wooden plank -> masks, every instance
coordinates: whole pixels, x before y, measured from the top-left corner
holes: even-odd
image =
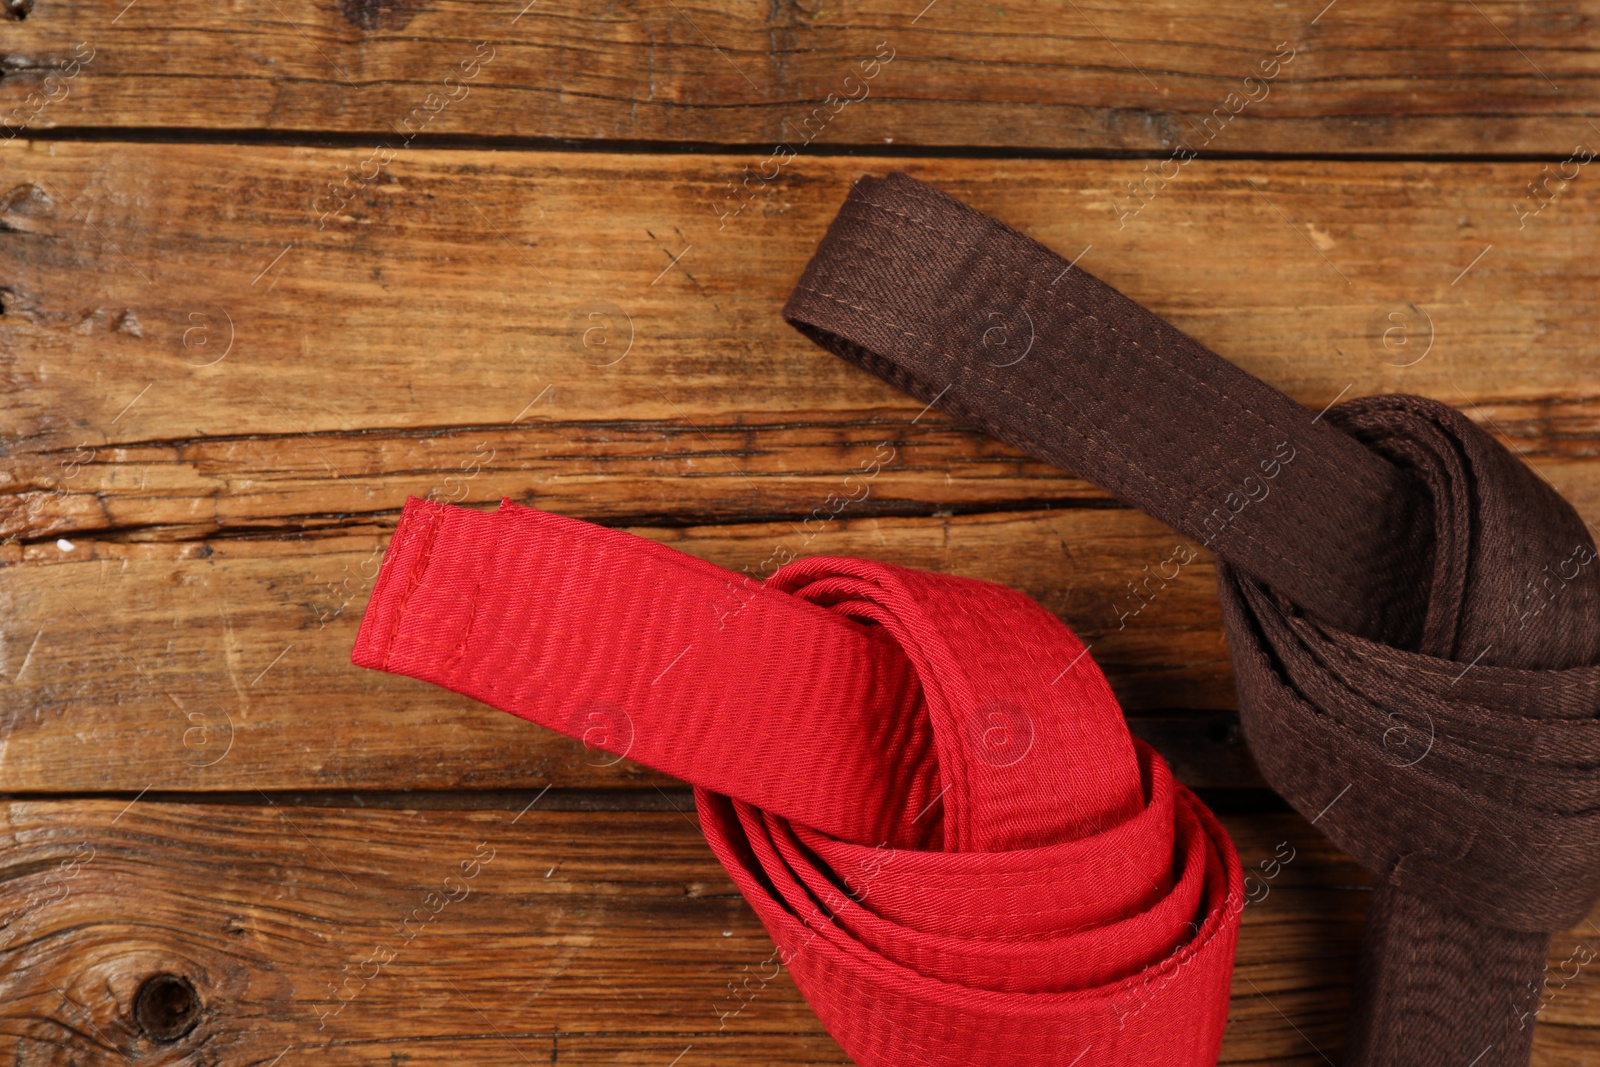
[[[718,229],[719,174],[737,158],[455,151],[411,152],[321,231],[309,207],[319,185],[351,160],[340,150],[13,142],[1,156],[13,183],[0,199],[0,440],[13,456],[0,504],[0,534],[36,539],[92,532],[164,537],[367,523],[414,494],[538,500],[559,511],[615,522],[718,521],[807,514],[879,443],[906,449],[870,505],[887,515],[1094,499],[1098,492],[976,438],[804,340],[780,321],[780,306],[854,176],[901,166],[1018,225],[1315,409],[1340,396],[1400,390],[1441,397],[1501,433],[1592,516],[1600,495],[1589,464],[1600,452],[1600,340],[1591,307],[1600,269],[1582,236],[1600,223],[1600,201],[1580,179],[1531,219],[1516,214],[1535,164],[1196,162],[1131,218],[1121,217],[1126,161],[798,160],[763,196]]]
[[[496,425],[278,434],[181,436],[173,440],[97,442],[90,433],[68,447],[30,440],[16,441],[0,495],[0,539],[185,540],[343,531],[392,520],[408,495],[464,503],[489,503],[501,498],[612,525],[701,525],[783,517],[816,522],[847,494],[850,514],[883,517],[1106,503],[1106,494],[1096,486],[1039,462],[941,415],[894,408],[881,411],[804,411],[615,422],[525,418]],[[1587,516],[1600,516],[1600,401],[1485,402],[1474,409],[1480,421],[1527,458]]]
[[[515,788],[548,781],[565,786],[645,787],[667,781],[575,743],[431,685],[356,668],[347,659],[387,537],[376,530],[365,536],[162,543],[74,542],[5,548],[15,565],[0,567],[0,665],[7,690],[3,781],[13,791],[462,788]],[[1203,552],[1164,587],[1148,586],[1144,608],[1126,586],[1169,557],[1180,540],[1152,520],[1127,510],[1076,509],[929,519],[838,518],[804,530],[789,522],[696,528],[637,528],[633,531],[736,570],[767,574],[783,554],[860,556],[998,581],[1026,591],[1082,634],[1130,712],[1232,708],[1233,696],[1210,560]],[[1186,726],[1170,718],[1148,723],[1148,737],[1169,752],[1186,781],[1198,786],[1259,785],[1234,731],[1211,715]]]
[[[797,410],[781,417],[610,422],[526,418],[514,424],[322,433],[313,436],[243,435],[36,450],[20,441],[6,497],[0,501],[0,536],[169,540],[341,530],[389,518],[409,495],[474,504],[510,496],[521,503],[613,524],[690,525],[790,515],[801,521],[833,493],[847,492],[853,513],[886,516],[1106,499],[1102,491],[931,412],[913,426],[902,411],[875,413]]]
[[[376,810],[159,804],[118,801],[8,803],[4,809],[0,996],[9,1006],[0,1028],[18,1047],[19,1062],[40,1063],[152,1054],[262,1064],[314,1054],[319,1062],[520,1065],[532,1062],[682,1064],[835,1064],[842,1059],[784,973],[732,996],[771,954],[771,943],[699,838],[691,813],[631,812]],[[1246,908],[1223,1063],[1321,1064],[1340,1053],[1354,957],[1365,905],[1366,877],[1297,816],[1226,818],[1248,867],[1292,856]],[[1590,966],[1547,998],[1535,1030],[1535,1067],[1583,1064],[1600,1033],[1600,983]],[[162,973],[192,982],[199,1004],[194,1029],[164,1045],[144,1035],[162,1016],[135,1008],[136,990]],[[1596,944],[1588,924],[1555,939],[1551,970],[1569,973],[1572,950]]]
[[[864,0],[844,6],[738,0],[703,5],[644,0],[601,7],[563,0],[532,5],[410,0],[244,3],[221,8],[198,0],[129,5],[117,13],[89,0],[51,0],[8,29],[0,107],[13,129],[106,127],[348,132],[398,149],[419,135],[812,145],[875,144],[1168,151],[1180,146],[1235,152],[1569,153],[1574,142],[1593,138],[1599,61],[1589,32],[1600,11],[1592,0],[1547,9],[1500,3],[1458,4],[1435,0],[1405,5],[1221,3],[1199,8],[1167,0],[1124,5],[1061,5],[1032,0],[995,7],[907,0]]]

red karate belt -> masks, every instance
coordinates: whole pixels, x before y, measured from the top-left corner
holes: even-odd
[[[829,1032],[862,1067],[1146,1064],[1173,1067],[1215,1064],[1224,1028],[1243,893],[1239,860],[1223,828],[1150,747],[1131,738],[1114,695],[1084,646],[1061,622],[1022,594],[993,584],[854,559],[818,557],[793,562],[762,583],[631,535],[503,502],[493,513],[410,499],[392,539],[352,655],[355,664],[431,682],[693,783],[704,836],[769,932],[785,965]]]

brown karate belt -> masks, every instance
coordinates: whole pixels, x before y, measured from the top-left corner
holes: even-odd
[[[1584,523],[1563,498],[1457,410],[1419,396],[1368,396],[1312,413],[1024,235],[901,173],[857,183],[789,300],[784,316],[821,346],[1036,457],[1081,475],[1208,547],[1219,557],[1219,585],[1246,737],[1267,781],[1377,879],[1363,943],[1346,1063],[1361,1067],[1523,1067],[1528,1061],[1551,935],[1584,919],[1600,889],[1600,564]]]

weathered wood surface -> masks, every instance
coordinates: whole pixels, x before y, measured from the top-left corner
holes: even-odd
[[[836,1064],[843,1060],[785,974],[760,981],[772,944],[699,838],[687,796],[676,795],[681,812],[574,812],[547,809],[553,794],[533,806],[476,812],[154,804],[148,801],[15,802],[5,805],[0,869],[5,901],[0,1027],[27,1067],[121,1060],[169,1063],[318,1063],[671,1064]],[[1246,907],[1224,1063],[1322,1064],[1339,1053],[1367,878],[1295,815],[1225,819],[1248,867],[1295,853],[1253,892],[1266,897]],[[1536,1029],[1535,1067],[1590,1063],[1600,1021],[1600,982],[1584,973],[1547,998]],[[142,1033],[133,993],[158,973],[187,978],[199,994],[198,1022],[187,1035],[162,1045]],[[1589,924],[1555,940],[1552,970],[1597,934]]]
[[[1262,813],[1254,770],[1239,744],[1209,556],[1186,568],[1139,611],[1126,586],[1169,555],[1177,538],[1073,476],[1024,459],[816,349],[782,324],[778,309],[855,176],[903,168],[1016,225],[1315,409],[1340,396],[1412,390],[1458,405],[1520,452],[1594,523],[1600,520],[1600,336],[1591,159],[1600,143],[1600,0],[1548,8],[1500,3],[1135,5],[906,3],[347,0],[21,1],[0,16],[0,875],[0,1055],[15,1063],[357,1064],[839,1064],[844,1058],[782,975],[742,1009],[730,992],[772,948],[699,839],[682,785],[430,686],[351,668],[346,658],[383,544],[408,493],[490,506],[499,496],[636,531],[727,566],[762,574],[776,549],[860,555],[987,578],[1025,589],[1089,639],[1132,718],[1188,782],[1249,813],[1224,817],[1250,869],[1288,841],[1298,854],[1246,913],[1224,1064],[1337,1063],[1368,879],[1297,817]],[[1600,945],[1599,914],[1556,941],[1536,1042],[1537,1067],[1600,1064],[1600,978],[1571,961]],[[163,972],[191,979],[203,1005],[193,1032],[159,1043],[149,1028],[185,1022],[177,999],[134,1005],[142,982]],[[401,923],[484,843],[495,858],[412,939]],[[832,513],[844,477],[888,449],[867,497]],[[955,145],[989,154],[1100,153],[1101,159],[925,158]],[[776,168],[766,152],[780,141],[800,154]],[[563,138],[605,151],[550,151]]]
[[[1594,36],[1600,8],[1593,0],[1559,5],[1426,2],[1376,5],[1307,0],[1278,4],[1055,4],[1048,0],[976,5],[944,0],[864,0],[850,4],[757,0],[727,3],[419,0],[253,0],[245,3],[12,0],[35,9],[25,21],[6,24],[0,106],[15,128],[161,128],[360,133],[376,144],[439,135],[757,144],[875,144],[1168,151],[1179,145],[1231,152],[1568,153],[1576,141],[1594,139],[1600,62]],[[888,64],[861,69],[875,55],[894,56]]]

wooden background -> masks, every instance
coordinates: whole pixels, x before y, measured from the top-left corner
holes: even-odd
[[[490,506],[500,497],[632,530],[730,567],[757,570],[774,550],[853,554],[992,579],[1025,589],[1091,641],[1132,722],[1222,814],[1249,868],[1296,850],[1245,918],[1223,1063],[1337,1064],[1368,880],[1262,785],[1241,745],[1208,556],[1119,629],[1127,582],[1169,555],[1177,536],[1084,483],[983,438],[808,344],[779,319],[783,300],[854,177],[902,168],[1023,229],[1311,407],[1380,390],[1418,391],[1462,407],[1600,520],[1600,398],[1594,157],[1600,146],[1600,2],[1310,2],[714,0],[6,0],[0,27],[0,448],[0,1056],[19,1065],[88,1064],[838,1064],[847,1062],[785,976],[746,986],[772,947],[700,840],[685,786],[427,685],[352,668],[347,656],[385,542],[408,493]],[[1555,941],[1534,1044],[1538,1067],[1600,1064],[1600,983],[1600,914]],[[807,534],[800,525],[884,441],[896,450],[866,498]],[[443,879],[474,870],[464,897]],[[858,64],[893,51],[869,81]],[[778,141],[798,154],[773,174]]]

